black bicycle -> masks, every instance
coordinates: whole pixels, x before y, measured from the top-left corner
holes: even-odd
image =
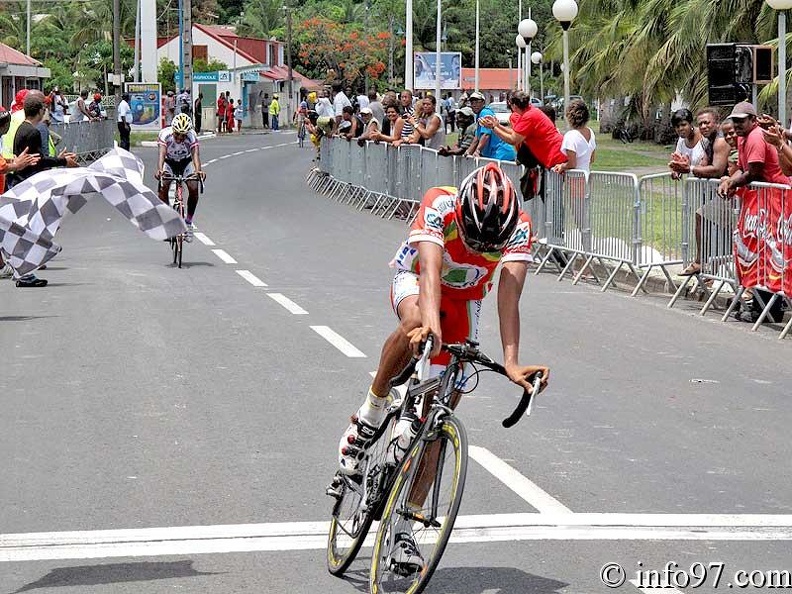
[[[620,140],[624,144],[633,143],[634,139],[627,126],[626,123],[621,125],[616,129],[615,134],[616,138]]]
[[[481,372],[477,365],[506,376],[505,368],[480,351],[477,343],[444,344],[442,348],[451,354],[451,359],[441,376],[425,379],[431,345],[429,340],[420,358],[414,360],[390,382],[394,387],[409,381],[405,397],[388,408],[386,418],[360,463],[361,474],[351,476],[337,472],[327,492],[336,499],[332,512],[327,551],[328,570],[335,575],[341,575],[355,559],[374,521],[379,520],[371,561],[370,593],[393,592],[417,594],[423,591],[434,572],[449,540],[462,498],[467,468],[468,445],[465,427],[452,411],[466,364],[472,364],[475,370],[468,382]],[[397,420],[420,408],[425,416],[413,427],[416,432],[401,462],[394,456],[397,438],[393,433]],[[513,427],[524,414],[530,414],[533,396],[539,389],[542,375],[534,374],[532,390],[526,390],[515,410],[503,423],[503,427]]]
[[[166,181],[175,182],[174,198],[173,209],[177,211],[180,217],[184,220],[185,214],[185,203],[183,197],[184,186],[187,182],[198,180],[200,188],[200,193],[203,193],[204,187],[202,178],[196,171],[186,176],[163,173],[159,182]],[[169,240],[173,256],[173,264],[181,268],[183,256],[183,246],[185,239],[185,233],[180,233]]]

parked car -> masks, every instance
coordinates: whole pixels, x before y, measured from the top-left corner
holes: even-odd
[[[506,102],[492,102],[488,106],[495,114],[495,116],[500,124],[504,126],[509,126],[510,124],[509,119],[511,115],[511,112],[507,106]]]

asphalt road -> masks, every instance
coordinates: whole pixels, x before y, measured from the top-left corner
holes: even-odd
[[[41,275],[51,282],[45,289],[17,289],[8,281],[0,283],[0,400],[0,594],[32,591],[40,594],[207,592],[238,593],[352,593],[367,590],[366,549],[346,580],[330,577],[324,566],[324,533],[331,503],[323,491],[334,471],[337,439],[361,399],[383,340],[396,323],[388,303],[389,260],[406,231],[401,221],[384,221],[312,193],[304,183],[313,151],[298,148],[291,133],[208,139],[201,147],[209,178],[196,221],[202,237],[185,248],[185,269],[172,268],[168,246],[145,237],[103,201],[96,199],[63,225],[57,239],[65,249]],[[428,591],[451,594],[585,593],[610,591],[599,577],[607,563],[620,563],[627,581],[617,590],[646,593],[653,577],[637,573],[676,563],[690,575],[674,574],[681,592],[739,589],[743,581],[771,583],[763,570],[792,571],[792,478],[788,472],[792,340],[777,342],[775,332],[750,333],[746,324],[697,317],[689,306],[665,310],[665,300],[608,292],[532,275],[522,302],[523,360],[552,366],[551,388],[537,401],[533,414],[508,432],[499,426],[518,394],[504,379],[488,376],[459,409],[474,449],[456,535]],[[500,357],[494,299],[484,304],[482,347]],[[156,149],[138,149],[151,174]],[[604,571],[618,581],[618,568]]]

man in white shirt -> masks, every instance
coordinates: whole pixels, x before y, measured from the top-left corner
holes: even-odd
[[[117,108],[117,126],[119,131],[120,139],[119,146],[128,151],[130,150],[130,135],[132,119],[132,115],[131,108],[129,104],[129,94],[124,92],[121,96],[121,100]]]
[[[334,133],[337,131],[342,119],[343,108],[347,106],[351,107],[352,105],[348,97],[343,91],[341,83],[334,85],[333,89],[334,95],[333,102],[333,106],[335,118]]]

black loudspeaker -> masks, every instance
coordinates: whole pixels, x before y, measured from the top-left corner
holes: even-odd
[[[773,50],[771,46],[761,45],[753,46],[754,55],[753,59],[754,77],[753,82],[757,84],[766,84],[772,82],[774,75],[774,71]]]
[[[737,102],[736,82],[736,67],[737,45],[733,42],[723,44],[710,44],[706,45],[707,59],[708,93],[710,105],[733,105]]]

